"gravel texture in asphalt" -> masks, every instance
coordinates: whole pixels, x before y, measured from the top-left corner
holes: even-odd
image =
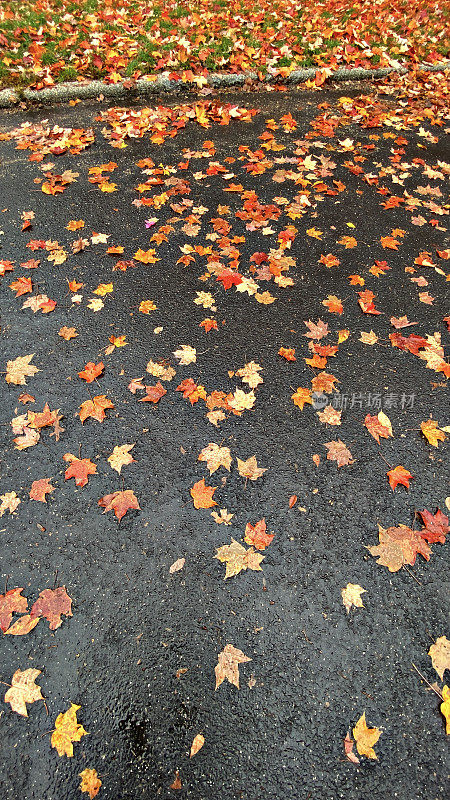
[[[94,131],[95,141],[80,153],[45,153],[41,162],[6,138],[1,143],[0,263],[15,262],[0,287],[2,364],[31,353],[39,371],[24,386],[2,383],[0,493],[16,492],[22,503],[0,520],[3,577],[8,589],[22,586],[30,607],[43,589],[64,585],[73,601],[72,614],[53,632],[44,618],[27,636],[3,636],[1,680],[9,684],[16,669],[37,668],[44,700],[28,706],[28,719],[1,703],[2,799],[71,800],[81,797],[79,772],[94,767],[103,783],[98,796],[107,800],[180,797],[195,800],[444,799],[448,768],[445,726],[438,697],[411,666],[442,688],[427,651],[448,630],[447,544],[433,543],[431,555],[392,573],[365,549],[378,543],[378,525],[422,527],[415,511],[442,509],[450,492],[446,440],[433,447],[419,431],[431,415],[441,428],[450,425],[445,370],[430,369],[420,355],[392,346],[390,318],[406,315],[415,326],[397,330],[401,336],[422,335],[439,358],[448,358],[449,265],[446,133],[437,125],[363,127],[350,121],[328,136],[317,119],[342,112],[341,92],[229,94],[211,100],[260,110],[249,122],[236,119],[204,129],[194,121],[159,145],[148,133],[115,149],[101,131],[109,125],[95,117],[110,106],[100,103],[2,114],[2,135],[25,122]],[[252,391],[235,372],[251,361],[262,366],[253,407],[237,416],[227,406],[217,427],[208,419],[205,399],[192,404],[175,388],[188,377],[211,392]],[[246,525],[264,518],[273,537],[261,566],[224,580],[225,565],[214,559],[216,549],[234,539],[242,544]],[[37,445],[18,451],[10,422],[16,416],[42,410],[45,403],[63,415],[60,440],[43,428]],[[297,387],[309,388],[322,371],[338,378],[328,403],[342,410],[341,425],[325,424],[309,402],[300,411],[291,398]],[[365,711],[369,726],[381,729],[374,760],[361,755],[359,766],[345,759],[343,739]],[[88,733],[74,747],[74,757],[59,756],[50,741],[56,716],[79,704],[78,719]],[[177,370],[159,403],[139,402],[145,391],[127,388],[133,378],[152,386],[159,380],[145,371],[150,359]],[[240,689],[226,681],[215,691],[214,667],[225,645],[232,644],[252,660],[239,665]],[[132,488],[140,504],[120,521],[97,505],[100,497]],[[83,488],[64,478],[66,452],[92,460],[98,468]],[[211,475],[198,453],[211,442],[231,449],[232,465]],[[115,404],[102,423],[77,416],[81,403],[104,394]],[[304,362],[314,355],[307,343],[335,346],[343,329],[350,333],[321,370]],[[381,410],[390,418],[394,436],[375,442],[363,420]],[[80,173],[59,195],[42,192],[43,163],[53,174]],[[189,490],[200,479],[216,488],[214,509],[195,509]],[[364,587],[363,607],[346,612],[340,592],[349,582]],[[107,460],[116,445],[133,444],[133,462],[115,473]],[[325,443],[342,439],[355,461],[346,467],[328,459]],[[254,456],[266,472],[254,482],[239,476],[236,459]],[[385,472],[400,464],[414,475],[409,488],[391,489]],[[89,181],[89,169],[113,162],[119,166],[103,171],[117,187],[112,193]],[[139,249],[154,248],[157,262],[113,270],[118,261],[131,261]],[[55,489],[43,504],[28,498],[31,484],[48,477]],[[277,285],[268,264],[287,257],[292,286]],[[230,267],[245,279],[248,291],[224,287],[217,276]],[[76,374],[89,362],[104,363],[104,373],[89,385]],[[306,337],[305,320],[328,322],[329,333],[319,341]],[[41,293],[58,303],[49,314],[22,305]],[[379,316],[362,312],[357,292],[373,290]],[[16,298],[8,285],[23,276],[32,278],[33,292]],[[182,344],[196,348],[196,362],[183,366],[173,354]],[[88,306],[98,285],[113,283],[98,312]],[[174,189],[182,190],[147,207],[132,202]],[[225,507],[233,516],[229,525],[216,523],[210,512]],[[343,313],[330,313],[322,301],[331,295],[342,300]],[[290,247],[282,248],[278,235],[290,225],[297,229]],[[302,192],[309,202],[290,218],[285,212]],[[110,336],[125,336],[127,344],[105,355]],[[201,751],[189,759],[190,744],[198,733],[206,739]],[[212,293],[214,310],[195,304],[199,292]],[[58,333],[62,326],[75,327],[79,335],[67,342]],[[22,231],[22,213],[34,211],[31,228]],[[280,347],[295,348],[295,362],[278,355]],[[318,260],[330,253],[341,262],[329,268]],[[187,265],[178,261],[190,248],[200,247]],[[31,251],[29,240],[59,244]],[[291,114],[298,127],[284,131],[285,114]],[[200,321],[215,319],[218,327],[206,333]],[[157,308],[146,315],[138,308],[149,299]],[[356,238],[355,248],[337,243],[344,235]],[[92,233],[108,234],[107,243],[93,244]],[[361,342],[361,331],[378,336],[374,344]],[[181,557],[185,567],[172,575],[168,568]],[[48,258],[56,250],[67,255],[59,265]],[[19,266],[31,258],[41,261],[35,270]],[[84,220],[84,228],[67,230],[70,220]],[[404,198],[398,206],[382,207],[392,196]],[[381,245],[394,232],[397,250]],[[35,403],[18,402],[23,391],[33,395]],[[178,771],[182,789],[170,789]],[[351,285],[350,276],[359,275],[365,284]],[[150,178],[154,182],[141,192],[135,188]],[[276,301],[258,302],[267,290]],[[363,89],[344,89],[354,99]],[[68,280],[83,284],[70,292]]]

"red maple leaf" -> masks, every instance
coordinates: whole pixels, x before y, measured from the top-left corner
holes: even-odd
[[[56,630],[62,623],[61,615],[72,616],[71,606],[72,602],[71,598],[67,594],[65,586],[62,586],[55,589],[46,589],[41,592],[38,598],[32,606],[30,614],[31,619],[38,617],[44,617],[50,622],[50,630]]]
[[[146,391],[146,395],[138,401],[141,402],[149,402],[158,403],[161,398],[168,392],[163,386],[159,380],[155,385],[145,386]]]
[[[435,515],[425,509],[418,512],[420,515],[425,526],[423,530],[419,531],[421,537],[430,543],[440,542],[441,543],[445,543],[446,534],[450,531],[449,522],[449,518],[438,509]]]
[[[230,288],[234,285],[239,285],[242,281],[242,276],[238,273],[231,270],[226,270],[217,275],[217,281],[221,281],[225,290]]]
[[[423,348],[427,346],[427,340],[423,337],[417,334],[412,334],[406,337],[401,335],[397,330],[388,335],[393,347],[397,347],[404,351],[408,351],[413,354],[417,355],[420,348]]]
[[[27,599],[21,595],[23,588],[16,588],[6,592],[4,595],[0,595],[0,629],[4,632],[8,629],[14,612],[22,614],[27,611]]]

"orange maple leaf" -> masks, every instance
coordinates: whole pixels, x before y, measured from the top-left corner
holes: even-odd
[[[218,504],[213,499],[213,495],[217,487],[210,487],[205,485],[205,480],[203,479],[194,484],[194,486],[189,490],[193,501],[195,509],[208,508]]]
[[[398,466],[386,472],[391,487],[394,492],[396,486],[400,484],[405,486],[409,490],[409,481],[415,477],[412,474],[402,466]]]
[[[354,237],[347,235],[343,235],[340,240],[339,239],[337,243],[345,246],[345,249],[351,249],[356,247],[357,245],[357,241]]]
[[[105,410],[108,409],[114,408],[114,404],[104,395],[99,395],[82,403],[80,407],[79,415],[82,423],[89,417],[92,417],[101,423],[105,418]]]
[[[305,404],[312,404],[311,392],[309,388],[298,387],[295,393],[291,397],[291,398],[296,406],[303,410]]]
[[[83,379],[88,383],[92,382],[103,372],[104,368],[103,361],[96,364],[93,362],[88,362],[82,371],[78,372],[78,376]]]
[[[65,470],[65,480],[68,480],[73,477],[77,486],[85,486],[88,482],[88,476],[96,473],[97,469],[95,464],[87,458],[81,459],[70,453],[65,453],[63,459],[67,462],[71,462],[69,467]]]
[[[296,361],[295,352],[295,348],[288,348],[280,347],[278,354],[283,357],[288,361]]]
[[[139,502],[135,495],[133,490],[126,490],[122,491],[117,491],[102,497],[97,504],[105,509],[103,513],[113,510],[119,522],[127,512],[130,509],[140,510]]]
[[[260,550],[264,550],[269,545],[275,536],[266,532],[266,527],[265,517],[254,524],[247,523],[246,527],[244,540],[247,544],[251,545]]]
[[[30,499],[45,503],[47,502],[46,498],[46,494],[53,492],[55,489],[55,487],[51,485],[50,480],[47,478],[37,480],[33,481],[31,488],[29,493]]]

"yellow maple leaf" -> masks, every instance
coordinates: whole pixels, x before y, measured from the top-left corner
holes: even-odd
[[[100,284],[97,288],[93,293],[101,297],[106,296],[106,294],[113,292],[113,283],[109,283],[107,284]]]
[[[226,568],[225,579],[229,578],[238,574],[242,571],[249,569],[256,571],[262,571],[260,564],[265,557],[256,552],[252,547],[248,549],[244,548],[239,542],[232,538],[230,545],[224,545],[218,548],[215,557],[223,563],[226,563]]]
[[[26,385],[25,377],[33,376],[35,374],[39,371],[37,367],[29,363],[35,355],[31,354],[29,355],[23,356],[7,362],[6,373],[6,382],[10,384],[21,385]]]
[[[364,755],[371,759],[376,759],[378,758],[373,748],[381,735],[381,731],[377,728],[370,728],[367,726],[364,712],[353,729],[353,736],[356,742],[357,751],[360,755]]]
[[[56,748],[59,755],[61,756],[65,754],[69,757],[73,757],[73,742],[79,742],[83,735],[87,735],[87,731],[83,727],[77,720],[77,712],[81,707],[72,703],[70,708],[65,712],[58,715],[55,722],[55,729],[52,733],[51,742],[52,747]]]
[[[446,734],[449,735],[450,733],[450,688],[444,685],[442,691],[442,695],[443,701],[441,705],[440,704],[440,709],[446,721]]]
[[[356,607],[362,608],[364,607],[361,596],[366,590],[360,586],[356,584],[348,583],[346,587],[341,590],[342,599],[345,607],[347,609],[347,613],[349,613],[352,605]]]
[[[444,432],[438,426],[438,422],[435,420],[430,418],[430,419],[421,423],[421,430],[424,435],[428,441],[432,446],[437,447],[439,441],[445,441],[446,436]]]

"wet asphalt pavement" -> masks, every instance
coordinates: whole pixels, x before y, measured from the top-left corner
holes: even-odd
[[[106,123],[94,120],[103,103],[1,114],[1,134],[26,121],[95,129],[95,142],[78,155],[44,156],[59,174],[67,168],[80,174],[59,196],[45,195],[35,181],[43,172],[14,141],[0,141],[0,258],[16,262],[0,286],[2,363],[32,352],[39,371],[22,386],[2,384],[0,493],[15,491],[22,503],[0,520],[2,573],[8,589],[23,587],[30,606],[44,588],[66,585],[74,613],[53,633],[44,619],[27,636],[3,636],[0,680],[9,683],[15,670],[37,667],[44,700],[28,706],[27,720],[1,704],[2,797],[6,800],[73,800],[80,797],[78,773],[94,767],[102,781],[100,799],[181,798],[196,800],[443,799],[448,771],[446,728],[435,696],[411,665],[442,687],[427,654],[431,643],[448,632],[448,545],[433,544],[431,557],[392,574],[365,549],[377,543],[377,526],[418,525],[415,510],[442,508],[450,492],[447,441],[433,448],[420,433],[420,424],[432,415],[441,428],[450,424],[446,378],[415,355],[390,345],[391,319],[406,314],[415,325],[400,334],[440,335],[448,360],[449,262],[436,253],[448,247],[448,198],[416,192],[419,185],[445,190],[447,180],[435,175],[450,158],[444,129],[423,124],[437,143],[411,129],[340,127],[333,138],[316,131],[308,155],[329,157],[336,165],[321,181],[345,183],[345,189],[329,196],[309,186],[311,207],[297,218],[268,219],[274,233],[251,230],[233,213],[242,206],[241,192],[224,192],[231,181],[257,193],[260,203],[291,202],[299,187],[290,179],[273,181],[275,169],[296,169],[295,161],[273,165],[255,176],[242,169],[240,144],[258,151],[267,122],[290,112],[299,125],[294,132],[273,131],[285,150],[265,150],[264,159],[292,158],[319,113],[317,102],[336,103],[337,92],[226,95],[223,101],[260,109],[252,121],[204,129],[193,123],[160,146],[144,135],[115,150],[101,133]],[[340,329],[350,331],[324,369],[337,377],[344,406],[341,426],[324,425],[310,404],[301,411],[290,398],[297,387],[308,387],[320,370],[310,367],[306,320],[328,322],[330,334],[319,343],[336,345]],[[214,275],[203,281],[208,259],[200,254],[188,266],[178,262],[184,245],[218,248],[209,219],[227,219],[239,241],[239,271],[277,299],[267,306],[233,286],[226,291]],[[212,425],[204,401],[192,404],[174,389],[188,377],[210,392],[250,388],[232,373],[253,360],[263,367],[253,409]],[[244,538],[245,525],[264,518],[274,539],[263,554],[262,572],[248,570],[224,582],[225,566],[213,558],[217,547]],[[31,410],[42,411],[45,403],[64,414],[59,442],[43,428],[38,444],[20,452],[14,446],[10,419]],[[140,194],[135,187],[148,178],[135,163],[144,157],[175,168],[162,174],[187,180],[191,189],[156,208],[133,206],[133,200],[162,192],[170,183]],[[252,254],[278,247],[277,236],[289,224],[299,232],[284,254],[296,260],[287,273],[294,285],[284,288],[250,270]],[[88,733],[74,747],[74,757],[58,756],[47,733],[71,702],[81,706],[77,717]],[[369,725],[382,729],[374,761],[362,756],[359,766],[345,760],[343,741],[364,711]],[[171,364],[177,372],[159,403],[143,403],[126,387],[134,377],[149,385],[159,380],[145,372],[149,360]],[[185,196],[202,208],[198,236],[186,235],[182,214],[161,244],[149,241]],[[217,656],[230,643],[252,660],[240,665],[240,690],[226,681],[214,692]],[[349,160],[370,175],[385,171],[378,184],[440,207],[382,208],[388,196],[344,166]],[[8,284],[23,275],[32,278],[34,290],[58,302],[48,315],[21,306],[29,294],[16,299]],[[132,488],[141,506],[119,521],[97,505],[101,496]],[[232,472],[221,468],[211,476],[197,455],[210,441],[231,448]],[[65,452],[95,462],[98,470],[81,489],[65,478]],[[395,435],[378,445],[363,424],[366,413],[375,414],[377,394]],[[103,423],[75,416],[84,401],[104,393],[114,404]],[[88,169],[114,160],[119,166],[110,175],[118,190],[109,194],[88,181]],[[215,489],[216,509],[194,509],[189,489],[202,478]],[[68,256],[59,266],[25,245],[31,240],[58,241]],[[355,463],[341,467],[326,458],[325,443],[338,439],[349,447]],[[254,483],[239,476],[235,459],[253,456],[268,471]],[[107,460],[115,445],[134,443],[133,462],[114,473]],[[363,606],[346,613],[340,594],[348,582],[364,586]],[[159,261],[112,272],[114,264],[152,246]],[[386,462],[412,472],[411,488],[389,488]],[[45,504],[28,499],[32,481],[46,477],[55,488]],[[380,316],[365,315],[356,301],[362,288],[374,291]],[[102,360],[106,369],[95,383],[87,384],[76,375],[89,362]],[[216,154],[191,160],[187,170],[176,166],[187,158],[182,148],[203,152],[205,138],[214,142]],[[72,253],[72,242],[95,232],[109,235],[107,242]],[[182,367],[172,353],[185,343],[197,349],[197,362]],[[87,307],[98,284],[114,283],[99,312]],[[404,232],[397,250],[383,248],[379,241],[397,228]],[[343,314],[331,314],[321,302],[331,294],[343,300]],[[235,176],[204,175],[210,161],[223,163]],[[209,512],[223,507],[234,515],[229,526],[216,523]],[[193,303],[201,290],[213,294],[216,312]],[[104,355],[111,336],[126,336],[127,345]],[[413,263],[426,250],[440,271]],[[67,342],[57,332],[63,326],[76,327],[79,336]],[[190,760],[191,741],[201,732],[204,747]],[[278,355],[280,347],[295,348],[297,361],[289,362]],[[32,228],[21,232],[23,211],[35,212]],[[376,259],[391,267],[378,277],[369,271]],[[341,260],[329,269],[318,259],[329,252]],[[344,235],[354,236],[358,245],[350,250],[337,242]],[[404,148],[402,168],[392,161],[392,148]],[[206,333],[199,322],[211,316],[219,327]],[[158,308],[146,316],[138,307],[149,298]],[[360,342],[361,331],[379,336],[374,346]],[[66,281],[82,282],[75,304]],[[70,220],[84,220],[85,228],[71,232],[66,227]],[[41,259],[38,269],[20,269],[29,258]],[[183,570],[170,575],[169,566],[185,557]],[[382,135],[386,132],[407,138],[406,146]],[[36,403],[19,403],[23,391],[33,394]],[[123,246],[123,255],[107,255],[111,245]],[[418,300],[422,290],[434,297],[431,305]],[[363,277],[365,287],[348,282],[355,273]],[[313,227],[323,232],[319,240],[305,233]],[[178,770],[182,789],[170,789]],[[429,284],[422,287],[410,279],[422,276]],[[149,230],[144,222],[152,216],[159,221]]]

